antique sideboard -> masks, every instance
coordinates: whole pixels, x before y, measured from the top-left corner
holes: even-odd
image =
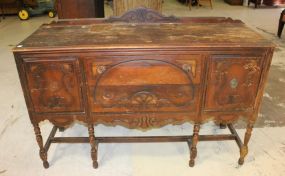
[[[14,55],[29,114],[40,150],[40,154],[44,167],[48,169],[47,153],[51,143],[91,143],[91,154],[94,169],[98,167],[97,152],[99,143],[126,142],[185,142],[189,145],[190,153],[189,165],[194,167],[194,161],[197,154],[197,141],[234,140],[240,149],[239,165],[243,163],[248,151],[248,144],[253,126],[256,121],[274,49],[274,45],[247,27],[241,21],[228,18],[187,18],[165,17],[152,10],[140,8],[128,12],[122,16],[99,20],[95,19],[60,21],[42,25],[38,30],[13,49]],[[185,136],[104,137],[94,135],[94,125],[101,124],[112,126],[119,125],[132,129],[146,130],[152,128],[159,128],[168,124],[178,125],[189,121],[194,124],[193,133]],[[76,121],[81,121],[88,127],[89,137],[55,137],[57,130],[63,130]],[[213,120],[222,127],[229,127],[229,134],[217,135],[199,135],[200,126],[209,120]],[[242,117],[248,123],[243,143],[231,124]],[[39,124],[43,120],[49,120],[54,126],[44,146]]]

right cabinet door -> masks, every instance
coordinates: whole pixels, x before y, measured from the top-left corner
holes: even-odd
[[[253,109],[256,96],[261,75],[262,63],[262,57],[242,57],[220,56],[213,56],[210,61],[208,76],[208,82],[207,86],[205,106],[205,110],[212,111],[221,111],[244,110],[249,110]]]

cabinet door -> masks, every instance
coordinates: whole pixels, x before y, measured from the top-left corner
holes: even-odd
[[[91,108],[93,112],[120,112],[124,113],[139,112],[165,112],[186,111],[196,113],[198,102],[200,86],[201,62],[200,56],[185,56],[173,61],[165,61],[166,56],[140,57],[134,57],[132,58],[128,57],[114,58],[108,58],[97,60],[93,59],[88,61],[86,68],[88,68],[88,83],[90,95]],[[162,58],[164,58],[164,60],[158,60]]]
[[[261,62],[262,58],[241,57],[237,58],[232,57],[216,57],[212,58],[210,63],[208,77],[208,81],[206,98],[205,105],[206,110],[245,110],[249,110],[253,108],[256,96],[261,74]]]
[[[47,59],[42,58],[40,59],[24,59],[24,63],[28,85],[30,93],[30,97],[32,101],[35,112],[76,112],[83,111],[82,105],[81,90],[78,76],[79,76],[78,62],[76,59],[70,58],[62,60],[56,59],[47,58]]]

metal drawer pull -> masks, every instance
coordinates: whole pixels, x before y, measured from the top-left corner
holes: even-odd
[[[189,73],[190,71],[191,73],[192,67],[191,69],[191,65],[185,64],[183,64],[182,69],[185,71]]]
[[[106,66],[99,66],[97,67],[97,71],[100,75],[101,74],[106,71]]]
[[[237,89],[238,84],[238,80],[235,78],[231,80],[230,83],[231,88],[235,89],[236,87]]]

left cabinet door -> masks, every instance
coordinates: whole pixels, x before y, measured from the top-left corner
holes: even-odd
[[[79,63],[76,58],[26,58],[24,60],[24,67],[26,74],[28,89],[33,106],[35,112],[82,112],[83,110],[80,78]]]

